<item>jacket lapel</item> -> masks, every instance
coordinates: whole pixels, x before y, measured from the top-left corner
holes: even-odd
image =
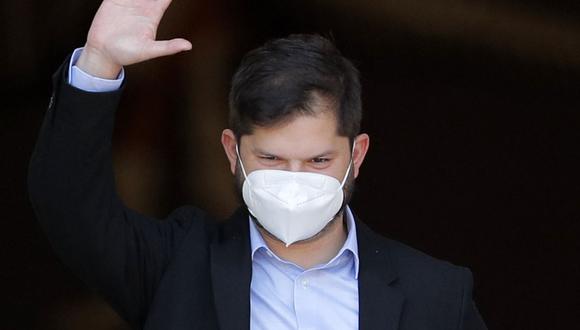
[[[358,280],[359,286],[359,330],[382,329],[394,330],[398,329],[400,316],[403,308],[404,297],[403,293],[392,285],[397,279],[398,275],[390,259],[388,251],[385,247],[385,244],[380,244],[379,240],[380,238],[361,222],[357,220],[356,224],[357,232],[357,239],[359,246],[360,267]]]
[[[211,247],[211,272],[216,311],[220,328],[224,330],[249,329],[250,321],[250,296],[251,264],[248,219],[247,211],[240,209],[223,225],[222,230],[218,232],[218,236]]]

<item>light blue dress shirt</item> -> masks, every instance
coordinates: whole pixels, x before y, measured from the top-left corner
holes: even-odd
[[[284,330],[289,329],[312,330],[330,329],[335,330],[358,329],[358,271],[359,267],[358,248],[354,218],[348,207],[345,213],[348,232],[346,241],[335,257],[328,262],[306,270],[275,255],[266,245],[254,222],[250,219],[250,232],[252,259],[251,302],[251,329],[256,330],[269,329]]]
[[[275,255],[267,246],[253,221],[249,218],[250,228],[252,267],[251,292],[250,296],[251,304],[250,329],[255,330],[284,330],[289,329],[312,330],[349,330],[358,329],[358,282],[359,260],[355,222],[351,210],[347,207],[345,213],[346,222],[348,231],[346,241],[335,257],[325,264],[316,266],[306,270]],[[124,69],[116,80],[112,80],[97,78],[86,73],[74,66],[83,48],[79,48],[74,51],[70,61],[68,81],[72,86],[90,92],[106,92],[118,89],[121,85],[124,78]]]

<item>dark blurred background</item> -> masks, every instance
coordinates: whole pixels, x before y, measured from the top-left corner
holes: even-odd
[[[226,126],[228,82],[242,54],[271,38],[299,32],[313,32],[333,37],[341,51],[356,63],[362,74],[365,115],[362,128],[371,135],[371,149],[359,180],[353,207],[356,213],[374,229],[442,259],[472,268],[475,278],[475,300],[490,329],[576,329],[580,320],[580,272],[579,215],[580,187],[577,173],[579,164],[580,2],[573,0],[391,0],[195,1],[175,0],[162,23],[159,38],[184,37],[193,42],[193,51],[127,68],[127,86],[117,120],[114,155],[118,187],[128,206],[161,218],[178,205],[194,204],[224,218],[237,206],[232,181],[219,142],[220,131]],[[53,0],[49,1],[3,1],[0,6],[3,108],[0,114],[0,133],[3,155],[0,165],[0,203],[2,211],[0,237],[0,329],[126,329],[126,325],[55,257],[30,208],[25,185],[27,165],[51,90],[50,76],[73,49],[83,45],[88,27],[100,1]]]

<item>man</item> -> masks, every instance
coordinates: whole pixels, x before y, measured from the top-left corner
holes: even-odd
[[[125,320],[136,328],[159,329],[486,329],[471,298],[472,281],[470,271],[432,258],[399,243],[378,236],[357,220],[347,205],[369,145],[369,136],[358,132],[361,118],[360,87],[357,71],[328,40],[317,36],[300,35],[272,41],[246,55],[233,79],[230,97],[230,128],[223,131],[221,140],[245,203],[226,223],[219,224],[194,207],[177,208],[164,222],[148,218],[125,207],[115,193],[110,151],[114,114],[121,92],[124,66],[190,49],[190,43],[182,39],[155,41],[156,29],[170,0],[104,0],[94,19],[84,48],[77,50],[55,76],[55,89],[30,166],[29,189],[35,211],[57,253],[87,284],[98,289]]]

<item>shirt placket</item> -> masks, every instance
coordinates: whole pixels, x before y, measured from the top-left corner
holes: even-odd
[[[320,270],[303,271],[294,281],[294,305],[296,314],[298,329],[303,330],[313,330],[317,329],[317,309],[315,289],[316,282],[315,275]]]

